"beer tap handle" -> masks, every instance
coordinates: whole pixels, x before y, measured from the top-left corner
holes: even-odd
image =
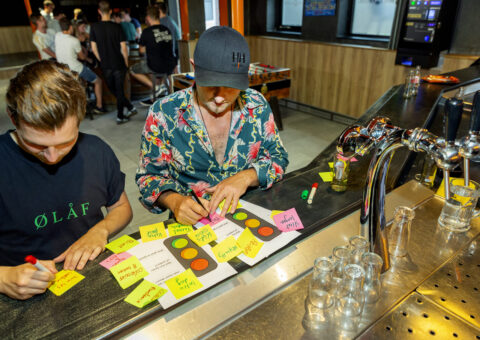
[[[478,133],[480,130],[480,90],[475,93],[473,100],[471,113],[470,122],[470,132]]]
[[[458,128],[460,124],[461,119],[463,110],[463,101],[456,98],[451,98],[446,101],[445,107],[445,139],[448,144],[454,144]]]

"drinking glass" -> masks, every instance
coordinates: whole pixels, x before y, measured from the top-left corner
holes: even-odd
[[[362,259],[363,267],[365,271],[365,279],[363,289],[365,296],[365,303],[373,303],[377,301],[380,297],[382,284],[381,283],[381,269],[383,265],[383,261],[380,256],[372,252],[367,252],[363,254]]]
[[[334,191],[341,192],[345,191],[347,189],[348,179],[350,168],[350,159],[343,156],[337,152],[334,157],[333,162],[333,178],[331,183],[331,187]]]
[[[365,237],[358,235],[354,235],[356,236],[352,236],[349,240],[350,256],[350,263],[355,264],[360,264],[361,266],[361,260],[364,253],[369,251],[369,242]]]
[[[365,294],[364,296],[363,286],[365,274],[364,269],[360,266],[356,264],[350,264],[345,267],[344,274],[344,278],[341,292],[339,297],[336,302],[335,314],[336,326],[341,329],[349,331],[353,331],[356,330],[361,319],[364,304]]]
[[[332,255],[333,259],[333,266],[334,266],[332,275],[333,285],[333,295],[338,296],[339,293],[342,287],[342,283],[344,276],[344,269],[347,264],[349,264],[350,258],[350,249],[345,246],[338,246],[333,249]]]
[[[400,206],[395,209],[394,214],[394,218],[393,223],[388,236],[389,251],[392,256],[398,257],[402,257],[407,255],[408,250],[408,246],[410,235],[411,224],[415,214],[414,210],[404,206]]]

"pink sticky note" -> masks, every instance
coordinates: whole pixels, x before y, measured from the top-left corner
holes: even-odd
[[[357,162],[358,160],[354,157],[349,159],[348,157],[345,157],[339,154],[338,156],[337,154],[338,159],[344,160],[345,161],[349,160],[351,162]]]
[[[225,219],[221,216],[215,213],[214,212],[211,216],[210,214],[210,220],[209,220],[206,218],[202,218],[199,222],[205,225],[210,224],[210,226],[212,226],[224,220]]]
[[[278,229],[282,231],[282,232],[286,232],[305,228],[304,227],[294,207],[288,210],[273,216],[273,218]]]
[[[109,269],[115,265],[132,256],[127,252],[121,252],[123,253],[115,254],[114,254],[109,257],[101,262],[100,261],[100,265],[101,265],[107,269]]]

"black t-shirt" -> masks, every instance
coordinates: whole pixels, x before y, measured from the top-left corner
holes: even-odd
[[[171,32],[166,26],[160,25],[155,25],[147,28],[142,32],[139,43],[141,45],[146,47],[147,61],[149,68],[158,73],[165,73],[170,74],[176,65],[176,59],[173,52],[173,40]]]
[[[101,59],[100,64],[102,69],[106,69],[121,70],[126,69],[125,61],[121,52],[120,42],[126,42],[126,36],[119,24],[107,21],[102,21],[92,24],[90,35],[90,41],[96,42],[99,54]]]
[[[116,203],[124,190],[125,176],[120,170],[119,162],[110,147],[98,137],[81,133],[76,144],[67,156],[57,165],[46,165],[33,156],[22,150],[12,139],[9,132],[0,136],[0,158],[2,162],[0,169],[0,265],[16,265],[24,263],[24,257],[30,254],[40,259],[54,259],[104,217],[100,207],[109,207]]]

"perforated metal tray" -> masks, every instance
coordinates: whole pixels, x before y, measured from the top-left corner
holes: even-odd
[[[417,293],[413,292],[409,296],[362,334],[357,339],[387,339],[391,340],[400,339],[464,339],[480,339],[480,330],[471,325],[464,322],[463,320]]]
[[[418,292],[439,305],[457,315],[469,323],[480,328],[480,240],[477,238],[471,242],[467,248],[443,266],[417,288]]]

